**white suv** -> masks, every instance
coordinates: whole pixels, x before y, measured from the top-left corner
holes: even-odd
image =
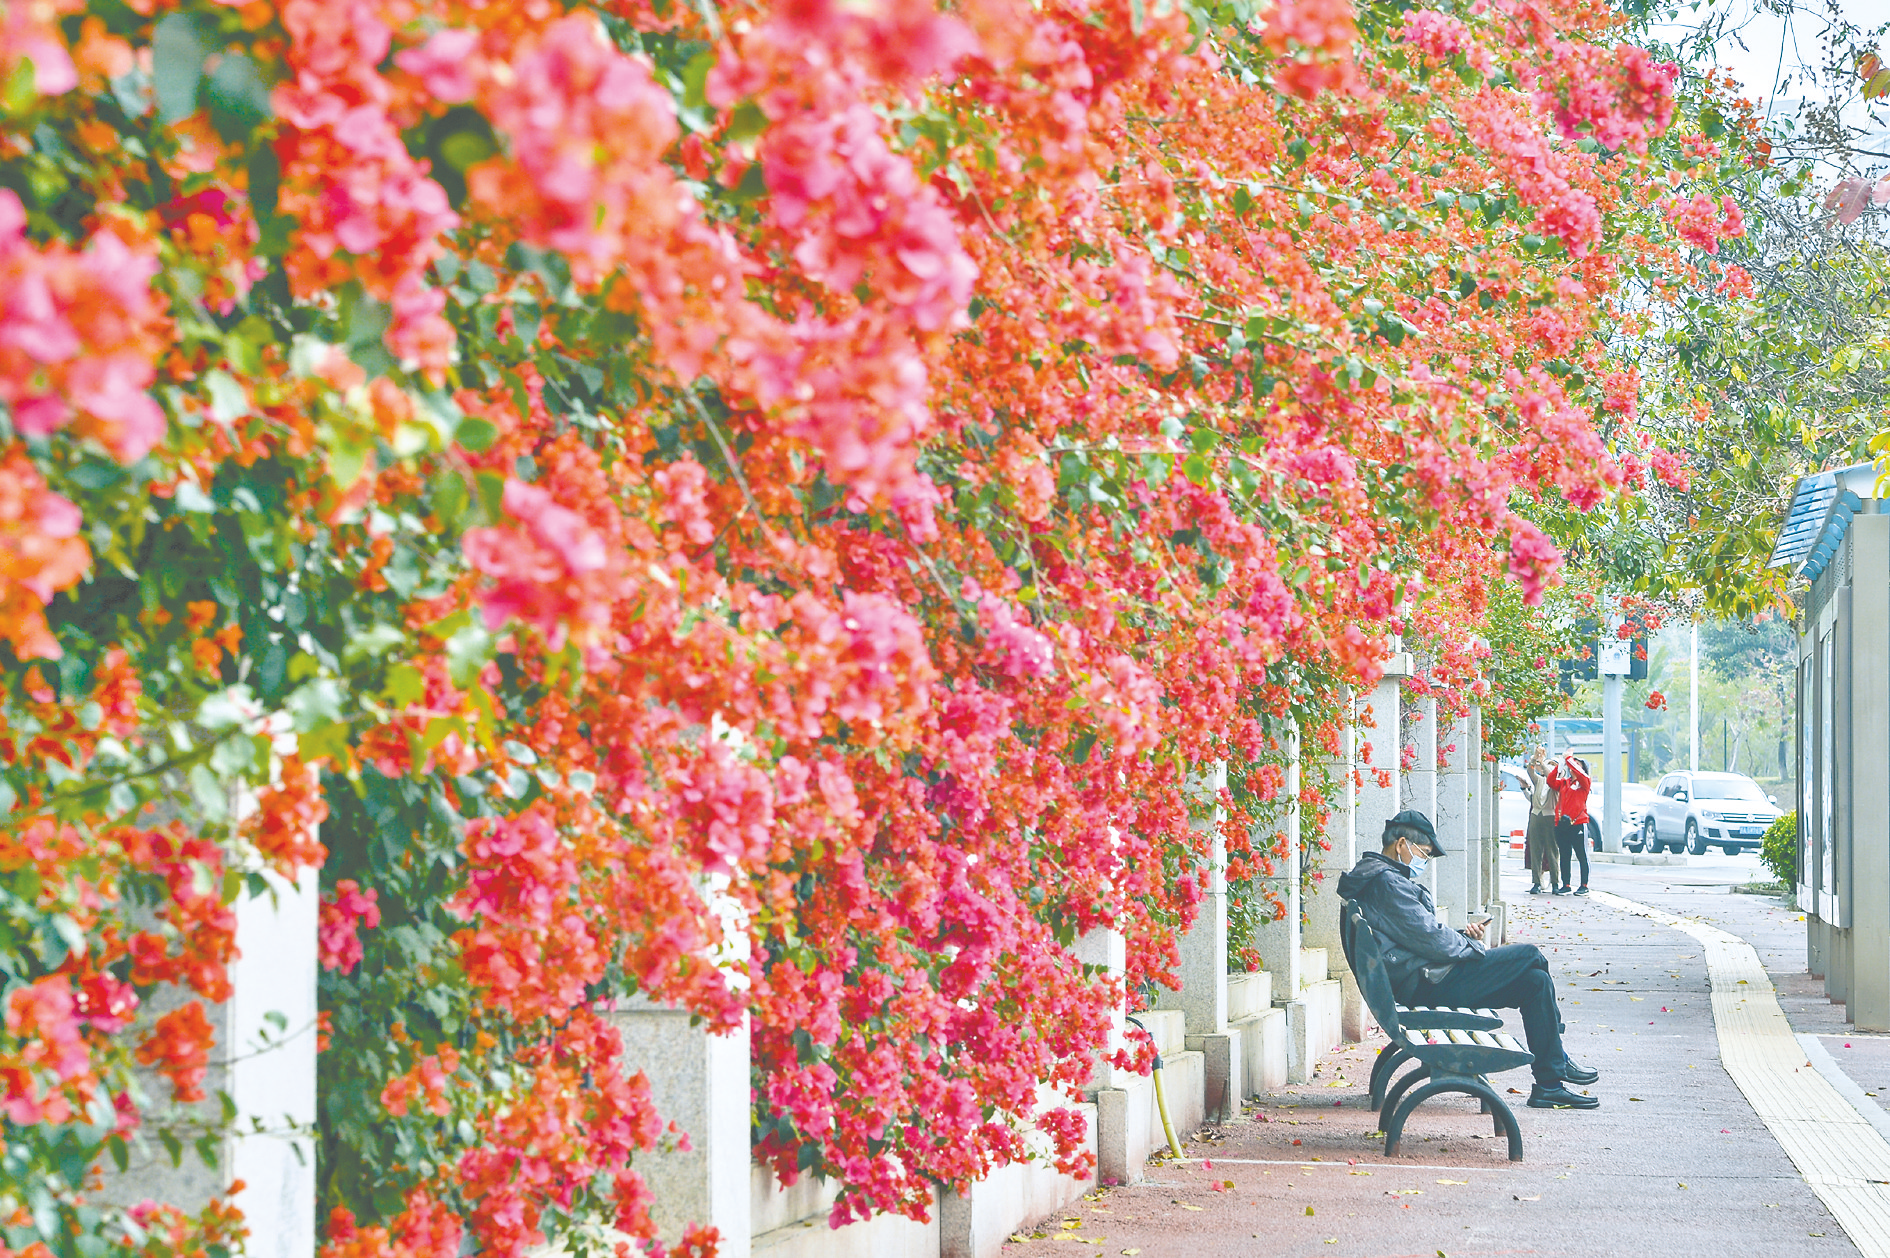
[[[1760,848],[1763,833],[1782,815],[1774,800],[1754,780],[1739,774],[1680,771],[1664,776],[1641,822],[1641,847],[1648,852],[1685,849],[1695,855],[1704,855],[1710,846],[1718,846],[1728,855]]]

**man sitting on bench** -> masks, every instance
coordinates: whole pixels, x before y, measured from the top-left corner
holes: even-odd
[[[1340,896],[1357,902],[1367,922],[1380,939],[1393,993],[1402,1005],[1471,1008],[1518,1008],[1536,1080],[1527,1104],[1533,1108],[1597,1109],[1599,1098],[1569,1090],[1566,1084],[1586,1085],[1598,1080],[1598,1071],[1579,1066],[1564,1054],[1556,993],[1546,959],[1536,945],[1522,944],[1485,949],[1481,923],[1456,931],[1438,924],[1431,892],[1415,879],[1431,859],[1445,856],[1430,819],[1417,810],[1405,810],[1386,823],[1380,853],[1367,853],[1338,882]]]

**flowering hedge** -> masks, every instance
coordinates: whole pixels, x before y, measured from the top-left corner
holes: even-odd
[[[1244,876],[1269,868],[1283,720],[1335,747],[1347,688],[1371,682],[1394,633],[1429,651],[1446,708],[1489,694],[1488,608],[1538,602],[1584,513],[1666,465],[1637,437],[1635,379],[1600,348],[1622,269],[1690,282],[1685,253],[1738,224],[1681,206],[1670,77],[1586,0],[1439,5],[1108,0],[557,6],[338,0],[54,0],[10,7],[0,38],[5,147],[0,156],[0,807],[0,1068],[7,1118],[0,1210],[7,1252],[91,1253],[95,1235],[155,1253],[230,1243],[232,1210],[106,1209],[90,1179],[135,1141],[175,1146],[214,1051],[201,1003],[226,997],[236,895],[266,870],[323,869],[319,1174],[326,1254],[426,1256],[652,1236],[637,1156],[673,1138],[609,1018],[612,1000],[638,993],[754,1032],[756,1152],[785,1179],[816,1170],[845,1184],[834,1217],[924,1209],[932,1190],[1020,1157],[1034,1121],[1070,1166],[1085,1157],[1071,1112],[1035,1114],[1038,1085],[1080,1086],[1115,989],[1068,961],[1078,934],[1111,923],[1130,938],[1129,982],[1163,981],[1198,896],[1191,767],[1226,760],[1228,847]]]

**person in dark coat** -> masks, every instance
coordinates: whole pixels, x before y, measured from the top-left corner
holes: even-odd
[[[1356,902],[1380,941],[1394,996],[1404,1005],[1482,1008],[1513,1008],[1520,1011],[1535,1080],[1527,1105],[1533,1108],[1597,1109],[1599,1098],[1569,1090],[1567,1084],[1586,1085],[1597,1081],[1600,1072],[1576,1064],[1565,1053],[1555,987],[1545,957],[1536,945],[1522,944],[1486,948],[1481,923],[1453,931],[1438,922],[1431,892],[1417,880],[1428,861],[1446,856],[1430,820],[1418,810],[1404,810],[1386,824],[1379,853],[1367,852],[1338,882],[1340,896]]]

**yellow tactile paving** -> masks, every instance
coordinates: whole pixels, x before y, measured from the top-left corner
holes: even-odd
[[[1714,1017],[1723,1066],[1806,1181],[1840,1223],[1862,1255],[1890,1258],[1890,1144],[1805,1058],[1754,948],[1730,933],[1598,890],[1592,899],[1686,933],[1702,943],[1711,985]]]

